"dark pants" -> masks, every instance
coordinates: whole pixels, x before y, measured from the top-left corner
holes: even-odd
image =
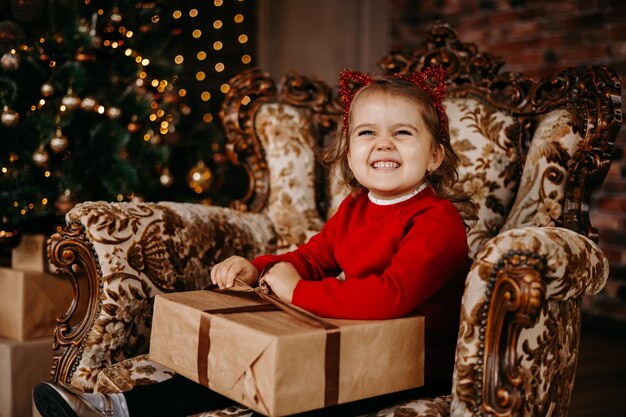
[[[220,408],[224,408],[234,404],[233,401],[214,392],[190,380],[176,374],[173,378],[153,385],[137,386],[132,390],[124,393],[129,409],[130,417],[183,417]],[[300,417],[319,417],[342,416],[348,417],[375,411],[402,401],[420,398],[431,398],[439,395],[451,393],[449,385],[432,381],[419,388],[362,400],[299,414]]]

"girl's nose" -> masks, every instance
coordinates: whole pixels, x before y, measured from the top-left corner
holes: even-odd
[[[392,150],[393,148],[393,144],[390,138],[384,137],[377,143],[377,150]]]

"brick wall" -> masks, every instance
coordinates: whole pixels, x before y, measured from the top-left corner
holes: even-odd
[[[528,0],[391,0],[391,47],[409,52],[423,40],[423,35],[437,19],[451,23],[463,42],[473,42],[482,49],[503,57],[506,64],[503,70],[520,72],[536,78],[551,75],[559,69],[571,66],[606,65],[618,72],[626,85],[626,0],[560,0],[550,1]],[[622,128],[616,144],[611,169],[601,189],[595,191],[590,216],[593,225],[599,228],[601,248],[611,263],[611,274],[605,290],[598,296],[584,300],[586,311],[600,317],[626,323],[626,128]],[[626,86],[623,86],[622,96],[626,98]]]

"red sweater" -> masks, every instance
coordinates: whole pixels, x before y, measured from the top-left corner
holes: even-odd
[[[467,241],[463,223],[457,210],[450,201],[436,196],[428,188],[402,203],[384,206],[375,204],[364,194],[355,197],[349,196],[343,201],[335,215],[330,218],[320,232],[295,250],[281,255],[267,255],[256,258],[253,263],[260,272],[269,262],[282,261],[291,263],[303,279],[295,287],[292,303],[323,317],[354,319],[378,319],[397,318],[413,311],[426,317],[426,375],[445,380],[451,378],[459,319],[461,298],[469,263]],[[342,281],[335,278],[343,270],[346,279]]]

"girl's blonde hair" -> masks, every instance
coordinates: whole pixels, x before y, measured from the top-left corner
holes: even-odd
[[[436,195],[448,199],[457,207],[468,228],[477,218],[476,207],[472,200],[471,195],[463,190],[462,186],[458,181],[458,169],[459,159],[450,142],[447,118],[439,117],[434,103],[428,94],[418,86],[406,80],[391,76],[376,76],[374,83],[365,86],[358,90],[354,96],[352,104],[362,96],[374,94],[384,94],[404,97],[416,103],[428,130],[433,138],[435,146],[442,145],[444,154],[442,163],[437,169],[427,174],[427,180],[431,188]],[[342,121],[337,131],[337,139],[324,150],[322,160],[325,165],[335,169],[340,179],[353,194],[358,194],[367,190],[355,178],[348,164],[351,110],[345,119],[349,126],[344,126]]]

